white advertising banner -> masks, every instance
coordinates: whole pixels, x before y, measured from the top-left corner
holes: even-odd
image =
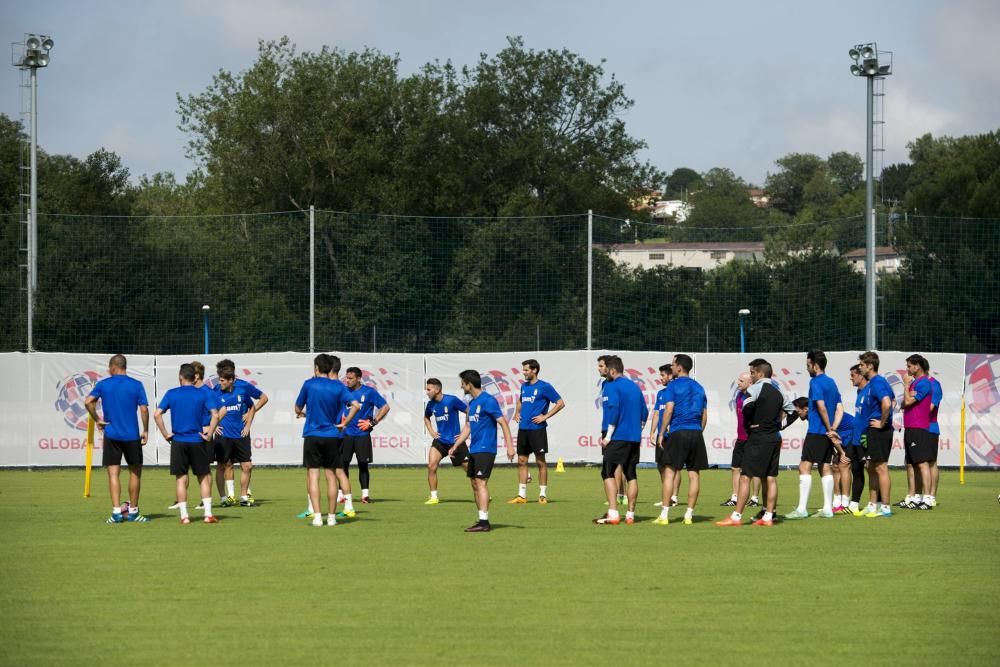
[[[606,350],[469,354],[340,354],[344,368],[357,365],[363,372],[364,382],[379,391],[390,404],[390,415],[372,432],[375,464],[422,464],[431,440],[423,424],[425,378],[439,377],[446,392],[461,396],[457,375],[468,367],[480,371],[485,390],[496,396],[510,419],[523,381],[521,362],[532,357],[541,363],[540,377],[554,385],[568,406],[549,423],[550,461],[600,462],[600,384],[595,361]],[[86,424],[84,400],[96,382],[107,375],[108,355],[0,353],[0,370],[8,380],[0,389],[0,466],[83,465]],[[1000,399],[1000,355],[927,354],[932,373],[942,383],[944,398],[938,415],[941,430],[939,462],[947,466],[958,465],[963,393],[969,406],[967,430],[970,445],[967,466],[1000,465],[994,422]],[[293,404],[303,382],[312,375],[312,353],[264,353],[234,355],[238,376],[256,385],[269,396],[269,403],[254,421],[251,440],[257,464],[301,464],[302,421],[295,418]],[[704,386],[709,400],[709,417],[705,440],[711,465],[729,465],[736,435],[735,380],[757,354],[694,354],[693,376]],[[128,373],[144,383],[152,411],[166,390],[177,385],[177,369],[192,357],[130,355]],[[672,359],[672,352],[622,352],[627,377],[639,385],[650,408],[660,387],[658,368]],[[808,395],[808,381],[804,352],[763,354],[774,366],[776,380],[790,397]],[[853,414],[856,391],[850,384],[848,370],[857,360],[858,352],[831,352],[827,371],[840,387],[846,409]],[[897,405],[901,404],[906,353],[883,352],[880,370],[897,392]],[[799,459],[805,425],[797,422],[783,433],[782,465],[796,465]],[[167,465],[170,453],[150,420],[151,439],[145,454],[145,463]],[[897,429],[891,464],[903,464],[902,418],[897,408],[894,423]],[[227,355],[216,355],[199,359],[206,364],[209,384],[215,382],[215,363]],[[641,461],[653,461],[653,447],[644,436]],[[94,462],[99,466],[102,435],[98,434]]]
[[[197,359],[206,365],[207,383],[213,386],[216,382],[215,363],[224,358],[231,358],[236,365],[236,375],[260,388],[268,397],[268,403],[255,418],[251,433],[254,463],[300,465],[302,458],[302,430],[304,421],[295,418],[294,403],[303,382],[313,376],[313,353],[260,353],[227,356],[221,355]],[[385,420],[372,433],[374,460],[375,464],[420,463],[423,459],[418,445],[423,430],[422,419],[423,355],[350,353],[340,356],[342,360],[341,379],[348,366],[356,366],[363,372],[363,382],[379,391],[389,404],[390,411]],[[192,360],[190,356],[159,356],[158,360],[157,397],[161,396],[170,388],[178,384],[177,372],[181,364]],[[169,447],[157,433],[155,443],[159,461],[164,464],[169,463]]]
[[[109,355],[90,355],[47,353],[19,354],[0,354],[0,369],[9,380],[0,392],[3,403],[3,429],[0,435],[0,465],[27,465],[54,466],[83,464],[86,438],[87,414],[84,404],[86,398],[99,380],[108,376]],[[128,357],[128,374],[143,382],[150,405],[154,400],[154,384],[155,360],[154,356],[135,355]],[[98,431],[95,436],[94,464],[100,466],[103,435]],[[145,452],[145,462],[152,464],[157,461],[151,449]]]

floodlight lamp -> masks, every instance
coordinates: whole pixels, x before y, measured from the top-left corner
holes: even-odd
[[[859,49],[855,47],[856,48],[851,48],[849,51],[849,55],[852,59],[857,60],[860,58],[860,53]]]
[[[40,46],[40,41],[37,37],[32,35],[33,36],[28,37],[25,43],[25,48],[29,50],[37,50]]]
[[[863,73],[862,69],[857,65],[855,64],[850,67],[850,70],[853,75],[857,76],[861,76]]]
[[[867,76],[873,76],[877,75],[879,70],[879,66],[877,60],[873,59],[868,59],[863,62],[864,71]]]
[[[54,41],[50,38],[45,38],[41,44],[41,48],[47,51],[52,49],[54,45]]]
[[[745,308],[738,310],[738,314],[742,317],[743,316],[749,316],[750,314],[750,310]]]
[[[23,60],[23,66],[28,68],[35,67],[37,64],[36,58],[33,54],[25,56]]]
[[[38,56],[37,61],[38,67],[46,67],[49,63],[49,56],[46,54],[42,54]]]
[[[874,49],[869,45],[865,45],[861,50],[860,55],[862,59],[867,60],[872,58],[875,54]]]
[[[881,76],[886,76],[891,74],[891,65],[881,65],[878,70],[878,74]]]

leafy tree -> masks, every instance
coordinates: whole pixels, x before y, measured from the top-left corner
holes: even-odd
[[[765,184],[765,188],[771,197],[771,205],[787,214],[795,216],[803,206],[807,185],[812,181],[818,172],[824,169],[824,162],[819,156],[812,154],[791,153],[775,161],[780,170],[772,174],[768,173]]]

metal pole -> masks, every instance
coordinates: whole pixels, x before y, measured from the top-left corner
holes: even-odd
[[[312,354],[315,350],[315,210],[314,205],[310,205],[309,214],[309,242],[310,246],[309,250],[310,262],[309,309],[309,350]]]
[[[866,318],[865,322],[866,340],[866,349],[873,350],[877,349],[876,338],[876,287],[875,264],[875,221],[873,171],[874,164],[873,153],[874,95],[874,76],[867,76],[866,152],[866,211],[865,302]]]
[[[586,349],[592,349],[593,300],[593,211],[588,209],[588,227],[587,250],[587,322]]]
[[[372,352],[375,353],[377,348],[376,347],[377,325],[372,325]]]
[[[709,326],[710,325],[706,324],[705,329],[705,350],[707,354],[709,351]]]
[[[540,351],[540,325],[536,324],[536,351]]]
[[[37,158],[37,69],[33,67],[30,70],[31,94],[30,181],[29,225],[27,242],[28,250],[27,287],[27,348],[29,352],[34,351],[33,336],[34,295],[37,285]]]
[[[744,318],[742,315],[739,317],[740,331],[740,350],[741,354],[745,354],[746,350],[745,339]]]
[[[202,307],[203,313],[204,337],[204,354],[207,356],[209,353],[209,331],[208,316],[210,308],[207,304]]]

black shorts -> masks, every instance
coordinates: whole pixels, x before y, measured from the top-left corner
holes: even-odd
[[[864,451],[863,460],[873,463],[883,463],[888,462],[892,446],[893,430],[891,426],[887,426],[882,429],[876,429],[869,426],[864,433],[863,447]]]
[[[214,438],[214,444],[215,462],[224,464],[231,462],[251,462],[251,443],[249,437],[232,438],[220,437]]]
[[[737,440],[734,446],[731,463],[731,468],[741,468],[745,450],[746,440]]]
[[[916,464],[931,462],[936,462],[938,450],[938,435],[921,428],[907,428],[904,432],[904,446],[906,453],[907,463]]]
[[[210,473],[211,459],[211,444],[207,442],[195,443],[181,443],[172,441],[170,453],[170,471],[172,475],[178,476],[188,474],[189,468],[196,476],[200,477]]]
[[[824,434],[807,433],[803,445],[801,460],[807,462],[819,464],[831,464],[834,459],[834,446],[829,437]]]
[[[340,447],[342,463],[342,468],[347,469],[355,455],[359,464],[366,463],[371,463],[373,460],[373,449],[370,433],[358,436],[345,435]]]
[[[655,449],[655,454],[654,459],[657,465],[658,471],[662,473],[665,468],[669,467],[668,454],[669,439],[668,434],[665,433],[662,446],[657,446]]]
[[[303,442],[303,466],[310,469],[316,469],[320,468],[333,469],[340,467],[340,438],[305,436]]]
[[[469,459],[469,451],[466,443],[461,443],[455,450],[454,456],[450,456],[451,464],[456,467],[460,466]],[[453,446],[436,439],[431,444],[432,448],[440,453],[442,457],[447,456],[451,446]]]
[[[493,468],[496,456],[494,453],[473,453],[469,455],[469,465],[467,473],[468,478],[489,480]]]
[[[528,429],[530,430],[519,429],[517,436],[517,456],[528,456],[532,454],[538,459],[544,460],[548,450],[547,429],[543,428],[541,429]]]
[[[709,468],[706,448],[702,430],[681,430],[672,433],[669,441],[668,452],[668,465],[675,471],[685,467],[690,471],[699,471]]]
[[[771,434],[751,435],[746,441],[741,471],[742,475],[752,478],[776,477],[778,475],[781,446],[781,439],[778,433]]]
[[[102,465],[106,467],[114,465],[120,467],[123,456],[128,466],[141,465],[143,461],[141,440],[124,441],[116,440],[105,436],[103,442]]]
[[[853,444],[851,445],[842,445],[845,452],[851,462],[860,462],[864,460],[863,458],[864,452],[860,445]]]
[[[640,456],[640,442],[613,440],[607,444],[604,453],[604,462],[602,468],[602,479],[614,478],[616,469],[621,465],[626,481],[636,480],[636,469],[638,465]]]

